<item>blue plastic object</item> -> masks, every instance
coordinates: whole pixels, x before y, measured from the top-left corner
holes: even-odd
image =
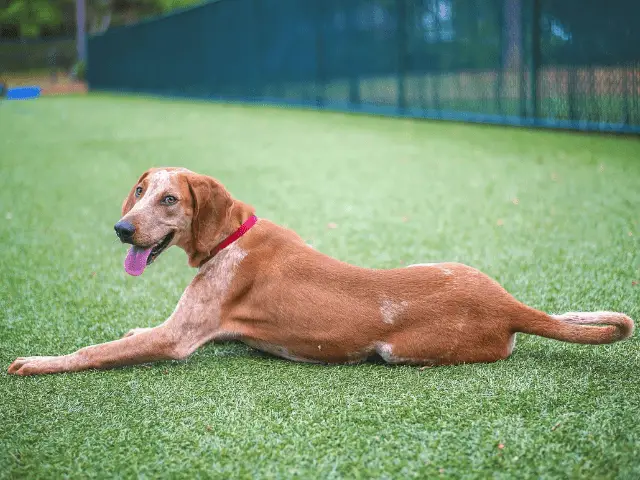
[[[23,87],[19,87],[9,88],[5,98],[8,100],[21,100],[32,99],[36,98],[40,96],[41,88],[38,86],[25,86]]]

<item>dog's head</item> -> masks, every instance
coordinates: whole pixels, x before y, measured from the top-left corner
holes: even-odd
[[[173,244],[183,248],[188,255],[190,266],[198,266],[233,227],[234,207],[235,202],[222,184],[210,177],[197,174],[182,168],[154,168],[145,172],[134,185],[122,204],[122,217],[115,225],[115,231],[121,241],[132,245],[125,260],[125,270],[132,275],[138,275],[165,250]]]

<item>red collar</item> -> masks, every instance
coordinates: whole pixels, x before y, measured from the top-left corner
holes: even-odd
[[[258,219],[256,215],[253,215],[246,221],[233,233],[216,246],[211,253],[210,258],[214,256],[219,252],[241,237],[257,223]]]

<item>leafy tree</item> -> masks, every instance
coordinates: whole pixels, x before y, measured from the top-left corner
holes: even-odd
[[[42,28],[46,26],[52,27],[60,24],[64,21],[63,14],[66,4],[72,4],[73,0],[60,0],[55,2],[51,2],[46,0],[0,0],[0,24],[5,25],[19,25],[20,36],[25,37],[34,37],[39,35]]]
[[[0,25],[17,27],[21,37],[39,37],[45,30],[52,31],[75,31],[75,16],[76,0],[0,0]],[[175,9],[202,3],[203,0],[85,0],[86,5],[87,25],[89,32],[97,32],[102,31],[112,25],[132,23],[146,17],[168,12]]]

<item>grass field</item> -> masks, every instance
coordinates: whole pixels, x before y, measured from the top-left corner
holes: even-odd
[[[156,325],[169,315],[193,274],[182,251],[170,250],[140,278],[128,277],[121,268],[126,250],[112,232],[124,197],[141,172],[152,166],[177,165],[220,178],[235,196],[256,206],[257,214],[295,229],[316,248],[342,260],[369,267],[393,267],[417,262],[460,261],[484,270],[525,303],[550,312],[618,310],[640,321],[640,142],[635,139],[342,115],[326,113],[92,95],[0,104],[0,364],[0,478],[196,478],[435,478],[640,478],[640,355],[637,334],[627,342],[599,347],[574,345],[520,334],[513,356],[504,362],[426,369],[378,364],[330,367],[298,364],[264,355],[240,344],[207,345],[185,362],[169,362],[107,371],[20,378],[3,373],[15,356],[65,354],[86,345],[116,339],[131,328]]]

